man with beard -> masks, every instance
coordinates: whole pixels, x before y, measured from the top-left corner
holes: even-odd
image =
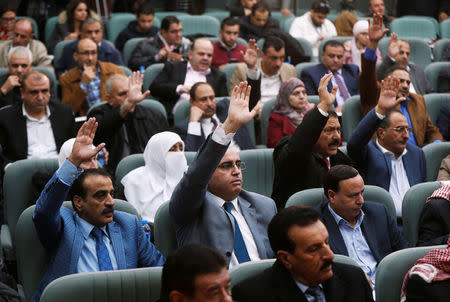
[[[366,184],[379,186],[390,192],[395,204],[397,217],[401,217],[402,202],[404,194],[413,185],[426,181],[426,162],[422,149],[408,142],[410,138],[409,132],[411,129],[406,118],[401,111],[394,108],[401,102],[405,102],[405,97],[398,97],[397,92],[402,82],[394,75],[382,81],[380,97],[377,106],[364,117],[352,134],[347,145],[348,154],[360,167],[361,174]],[[376,131],[377,137],[376,141],[369,141]],[[402,78],[401,69],[398,76]],[[405,91],[407,85],[403,84]],[[402,71],[406,77],[406,72]]]
[[[293,135],[284,137],[278,144],[273,153],[275,174],[272,196],[277,205],[278,209],[284,208],[287,199],[296,192],[311,188],[323,187],[323,178],[331,166],[342,164],[352,164],[351,160],[343,153],[338,148],[341,138],[340,125],[337,114],[329,108],[335,103],[337,86],[334,86],[332,92],[328,92],[327,87],[333,75],[330,73],[323,76],[320,82],[319,91],[319,95],[320,101],[317,107],[306,114],[302,122],[297,128]]]
[[[329,233],[329,246],[334,253],[348,256],[357,262],[370,279],[373,286],[375,286],[376,266],[386,255],[409,246],[397,227],[396,223],[385,206],[381,204],[364,200],[363,194],[364,190],[364,182],[356,169],[345,165],[338,165],[331,168],[324,180],[324,193],[329,201],[322,203],[319,207],[321,218]]]
[[[214,43],[213,46],[214,47],[213,54],[212,66],[220,68],[229,63],[242,62],[244,61],[240,52],[245,53],[247,48],[243,45],[236,42],[239,35],[239,31],[240,27],[238,20],[232,17],[228,17],[221,21],[221,28],[219,32],[220,36],[220,40]]]

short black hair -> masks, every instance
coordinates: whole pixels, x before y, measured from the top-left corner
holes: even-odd
[[[340,4],[340,10],[349,10],[351,11],[355,9],[354,2],[353,0],[341,0],[339,6]]]
[[[136,10],[136,15],[138,18],[141,14],[144,15],[154,15],[154,10],[153,5],[152,5],[148,2],[143,2],[139,7],[137,11]]]
[[[341,48],[345,49],[344,45],[341,41],[335,40],[328,40],[328,42],[327,40],[323,46],[322,51],[325,52],[325,51],[328,46],[333,47],[343,47]]]
[[[386,129],[387,129],[390,127],[391,121],[390,119],[392,114],[394,113],[398,113],[402,115],[403,115],[402,111],[398,110],[400,109],[393,108],[393,109],[388,110],[385,115],[385,116],[381,122],[380,121],[379,128]]]
[[[227,262],[224,256],[218,251],[205,245],[194,244],[181,247],[170,254],[167,258],[162,270],[161,285],[161,299],[167,299],[171,291],[176,290],[190,297],[193,297],[195,292],[195,278],[199,275],[214,273],[218,273],[222,270],[227,268]]]
[[[321,0],[315,0],[312,4],[311,8],[315,13],[319,13],[328,14],[330,10],[330,6],[328,2],[329,1]]]
[[[0,7],[0,17],[5,13],[9,11],[11,11],[15,13],[16,13],[16,10],[14,6],[10,3],[6,3]]]
[[[25,91],[27,89],[26,84],[27,79],[31,77],[32,78],[36,80],[40,80],[44,78],[47,78],[49,82],[49,85],[51,85],[51,81],[49,77],[44,73],[42,71],[36,70],[31,70],[24,75],[22,79],[22,89]]]
[[[221,23],[221,27],[219,27],[223,30],[225,26],[232,26],[239,25],[240,27],[240,23],[239,20],[233,17],[227,17],[223,19]]]
[[[194,102],[196,98],[196,91],[199,86],[203,85],[207,85],[211,87],[213,89],[212,85],[207,82],[198,82],[196,83],[191,87],[190,92],[190,97]]]
[[[253,5],[253,6],[251,10],[251,15],[254,16],[256,11],[263,12],[269,11],[269,17],[270,15],[270,9],[267,3],[263,1],[260,1]]]
[[[354,168],[348,165],[337,165],[330,168],[330,169],[325,176],[324,181],[323,187],[325,196],[328,198],[328,191],[331,190],[335,192],[339,192],[339,182],[348,179],[353,178],[359,175],[358,171]]]
[[[265,52],[269,49],[267,48],[273,47],[276,51],[280,51],[283,48],[285,48],[285,44],[283,40],[281,38],[274,36],[269,36],[265,38],[262,49],[262,52],[267,53]]]
[[[179,25],[180,21],[177,17],[171,15],[169,16],[164,17],[161,23],[161,30],[168,31],[170,29],[170,25],[174,23]]]
[[[384,79],[385,78],[390,75],[391,75],[397,70],[401,70],[407,72],[409,75],[409,72],[407,68],[398,64],[395,64],[395,65],[391,67],[386,71],[385,75]]]
[[[79,196],[84,199],[86,198],[86,188],[84,182],[85,179],[89,176],[95,175],[99,175],[104,176],[110,178],[113,183],[113,179],[111,175],[105,169],[101,168],[96,168],[98,169],[87,169],[83,171],[80,175],[73,183],[69,191],[68,195],[70,200],[72,200],[72,204],[75,211],[76,211],[76,207],[73,203],[73,198],[75,195]]]
[[[268,235],[271,247],[275,254],[279,251],[282,250],[286,251],[290,253],[294,253],[296,247],[294,242],[289,238],[288,233],[291,227],[296,226],[303,227],[311,225],[320,219],[320,215],[314,208],[307,206],[291,206],[283,209],[274,216],[268,226]]]

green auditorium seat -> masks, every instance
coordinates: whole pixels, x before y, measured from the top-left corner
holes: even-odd
[[[261,134],[262,144],[267,145],[267,139],[269,119],[272,110],[276,103],[276,98],[270,100],[263,104],[263,107],[261,113],[261,119],[260,123],[261,127]]]
[[[246,169],[242,171],[243,181],[243,189],[251,192],[255,192],[265,196],[270,197],[272,192],[274,174],[273,161],[273,149],[264,148],[266,149],[259,149],[241,150],[239,153],[241,161],[246,162]]]
[[[440,27],[441,37],[446,39],[450,39],[450,19],[446,19],[448,20],[445,20],[440,23]]]
[[[349,139],[352,133],[359,123],[361,121],[362,117],[360,102],[360,96],[356,95],[351,97],[345,101],[342,110],[342,120],[341,131],[343,140],[347,142]]]
[[[123,50],[123,57],[124,65],[127,66],[128,66],[128,62],[134,50],[140,42],[146,39],[147,38],[131,38],[133,39],[129,39],[125,44]]]
[[[143,88],[142,86],[143,91],[144,91],[148,90],[151,84],[156,77],[161,71],[164,67],[164,64],[162,63],[158,63],[148,66],[145,70],[144,75]]]
[[[439,172],[439,168],[441,164],[442,159],[443,159],[450,154],[450,142],[438,142],[436,143],[432,143],[427,145],[423,147],[423,151],[425,155],[426,162],[427,176],[427,181],[435,181]]]
[[[450,103],[450,93],[430,93],[432,94],[428,94],[424,95],[425,100],[427,109],[427,111],[433,124],[436,125],[436,122],[440,112],[442,106],[446,104]]]
[[[433,91],[438,91],[438,79],[439,73],[441,70],[450,69],[450,62],[433,62],[426,66],[425,70],[424,71],[428,81]]]
[[[391,32],[395,32],[400,38],[409,38],[411,37],[425,39],[429,41],[436,40],[438,33],[436,30],[435,24],[430,19],[426,18],[421,18],[417,16],[411,18],[407,17],[403,17],[395,19],[391,22],[390,27]]]
[[[215,36],[219,36],[218,35],[220,28],[220,23],[215,17],[204,15],[195,16],[187,15],[182,15],[177,17],[183,25],[183,35],[186,36],[199,33],[203,34],[207,34]]]
[[[176,234],[172,222],[169,211],[169,201],[161,205],[158,209],[155,215],[154,227],[154,231],[155,247],[166,257],[172,252],[178,248],[177,243]]]

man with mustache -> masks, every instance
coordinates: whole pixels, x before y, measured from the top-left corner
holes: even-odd
[[[406,118],[400,110],[395,109],[399,103],[403,102],[408,94],[407,85],[402,79],[408,74],[404,69],[396,69],[393,74],[382,81],[380,96],[376,107],[365,116],[353,132],[347,144],[347,150],[350,157],[359,165],[362,176],[366,184],[379,186],[390,192],[394,201],[399,222],[401,222],[403,197],[407,190],[412,186],[426,181],[426,162],[423,150],[409,142],[409,136],[410,127]],[[374,141],[369,141],[375,132],[378,138]]]
[[[277,258],[273,266],[261,273],[237,284],[231,289],[234,301],[246,302],[261,301],[269,302],[312,301],[334,301],[338,302],[351,301],[373,301],[371,288],[361,269],[356,266],[333,262],[334,255],[329,243],[329,239],[327,230],[323,223],[319,220],[320,216],[316,210],[310,207],[294,206],[282,210],[273,218],[269,225],[268,234],[271,246]]]
[[[287,199],[296,192],[307,189],[312,188],[322,187],[323,182],[323,178],[331,166],[339,164],[352,164],[352,161],[342,152],[338,148],[340,144],[341,134],[340,125],[337,114],[330,109],[335,101],[337,86],[334,86],[331,93],[326,89],[334,74],[330,73],[323,76],[320,82],[318,91],[320,100],[318,106],[306,114],[302,122],[297,128],[293,135],[284,137],[278,144],[273,153],[275,174],[272,197],[277,204],[278,209],[284,208]]]
[[[275,204],[270,198],[254,193],[242,189],[242,174],[241,170],[245,168],[245,163],[241,162],[239,154],[234,147],[229,147],[231,141],[239,129],[254,117],[259,109],[259,104],[249,112],[249,102],[250,88],[246,82],[242,82],[233,89],[226,120],[213,131],[199,150],[196,157],[187,170],[175,189],[170,200],[169,208],[179,248],[188,244],[203,244],[214,248],[226,256],[227,266],[231,267],[247,261],[272,258],[273,254],[267,235],[267,225],[276,212]]]
[[[190,91],[191,96],[190,101],[191,105],[190,110],[190,115],[185,120],[174,127],[174,132],[180,135],[185,144],[185,151],[197,151],[201,146],[212,131],[213,132],[219,124],[224,122],[227,116],[230,102],[228,98],[223,100],[216,104],[213,87],[208,83],[200,82],[193,85]],[[241,150],[255,148],[250,138],[247,127],[242,127],[237,131],[235,136],[231,141],[232,146]]]
[[[387,255],[395,251],[409,247],[408,243],[403,237],[394,220],[384,205],[369,201],[365,202],[363,197],[364,187],[364,181],[355,168],[345,165],[338,165],[331,168],[324,180],[324,193],[329,200],[319,206],[322,221],[325,225],[330,236],[329,245],[334,253],[348,256],[357,262],[370,279],[373,286],[375,286],[376,265]]]
[[[94,118],[90,118],[79,130],[71,153],[47,184],[36,203],[33,219],[38,236],[50,259],[45,273],[38,288],[32,297],[32,301],[38,301],[43,291],[48,284],[59,277],[75,273],[137,268],[163,265],[165,260],[161,253],[151,244],[141,226],[140,222],[136,216],[124,212],[114,211],[114,189],[111,177],[104,169],[89,169],[84,171],[79,165],[95,156],[106,145],[102,143],[93,149],[92,145],[98,124]],[[74,211],[61,205],[69,193]]]

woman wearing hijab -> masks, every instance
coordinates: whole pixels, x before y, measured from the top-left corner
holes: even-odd
[[[368,32],[369,24],[367,20],[360,20],[354,24],[353,29],[353,39],[350,40],[344,43],[345,50],[344,55],[344,63],[349,64],[353,64],[357,65],[361,70],[361,55],[365,50],[369,42],[369,37]],[[381,61],[382,57],[379,49],[377,49],[376,52],[377,57],[377,61]]]
[[[302,121],[305,114],[315,107],[315,105],[308,103],[308,101],[305,87],[303,82],[297,78],[291,78],[286,82],[282,83],[279,90],[276,103],[269,118],[267,142],[267,146],[270,148],[274,148],[283,137],[288,135],[292,135],[297,127]]]
[[[121,181],[124,187],[124,193],[126,198],[137,210],[144,220],[153,224],[156,212],[160,205],[169,200],[175,187],[188,167],[184,153],[184,144],[179,135],[172,132],[165,131],[154,135],[149,140],[143,153],[145,165],[129,172]]]

